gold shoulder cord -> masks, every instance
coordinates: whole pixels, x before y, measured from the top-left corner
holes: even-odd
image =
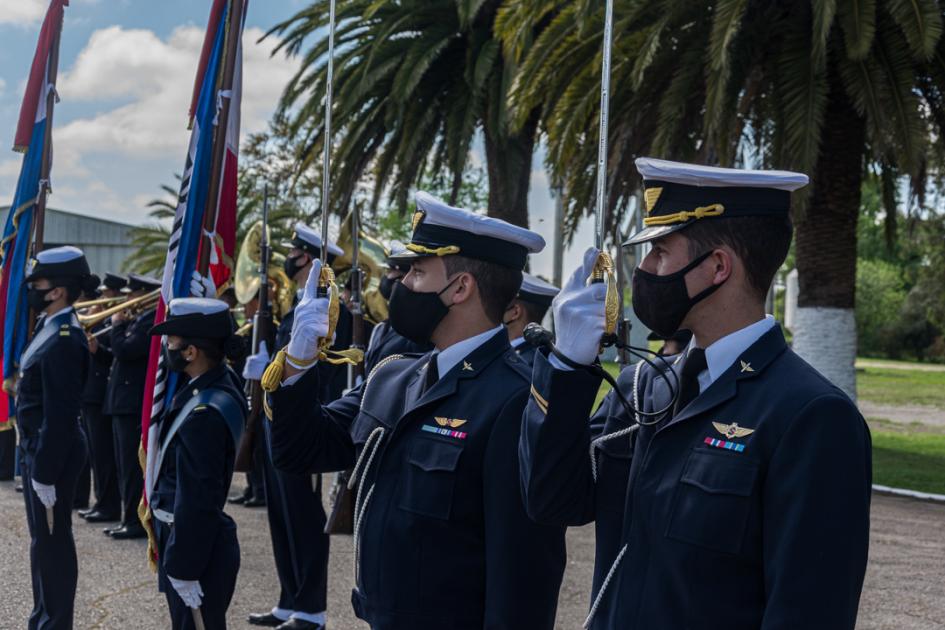
[[[332,269],[327,265],[322,267],[318,282],[320,288],[329,288],[330,301],[328,314],[329,323],[327,335],[319,340],[316,358],[308,361],[297,360],[293,358],[293,363],[307,367],[320,360],[336,365],[341,364],[357,364],[363,360],[363,351],[355,349],[350,349],[335,351],[329,349],[334,337],[341,308],[338,289]],[[267,368],[261,380],[261,385],[264,391],[270,393],[278,389],[282,381],[286,361],[288,357],[287,346],[277,352],[276,356]]]
[[[620,302],[616,280],[614,259],[607,253],[602,251],[599,254],[590,277],[587,281],[587,285],[597,282],[606,282],[605,313],[605,337],[616,334],[617,324],[620,308]]]

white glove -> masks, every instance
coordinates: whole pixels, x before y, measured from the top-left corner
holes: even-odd
[[[205,277],[195,270],[192,275],[190,290],[192,297],[204,297],[217,298],[217,290],[212,277]]]
[[[309,362],[317,356],[319,340],[328,334],[329,322],[329,307],[330,297],[321,298],[317,297],[317,290],[321,264],[320,260],[314,260],[310,273],[304,289],[302,299],[295,308],[293,325],[287,351],[289,356],[301,362]],[[288,362],[298,369],[303,369],[308,366],[295,364],[290,358]]]
[[[262,377],[270,361],[270,357],[267,346],[265,341],[261,341],[258,352],[247,357],[242,374],[243,378],[247,380],[261,380]]]
[[[169,576],[167,577],[175,590],[187,606],[194,609],[200,608],[202,602],[202,598],[204,594],[198,581],[179,580]]]
[[[31,483],[32,487],[40,501],[46,508],[52,508],[55,504],[57,499],[55,486],[43,484],[31,479]]]
[[[558,350],[572,361],[584,365],[590,365],[597,356],[601,339],[605,331],[605,308],[606,284],[602,283],[587,285],[586,281],[590,276],[599,253],[597,249],[592,247],[585,252],[583,265],[573,273],[563,288],[554,299],[552,304],[556,336],[555,344]]]

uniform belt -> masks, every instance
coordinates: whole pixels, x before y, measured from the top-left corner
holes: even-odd
[[[153,515],[157,520],[169,525],[174,525],[174,514],[160,509],[155,508],[151,510]]]

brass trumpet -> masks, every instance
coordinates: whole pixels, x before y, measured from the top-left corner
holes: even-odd
[[[77,315],[79,322],[87,332],[114,315],[123,311],[128,311],[130,316],[136,316],[156,308],[161,295],[161,289],[156,289],[148,293],[134,298],[127,299],[122,302],[100,312],[87,315],[83,314]],[[111,330],[111,325],[97,332],[92,335],[97,337]]]
[[[123,295],[121,296],[100,298],[91,300],[79,301],[73,305],[76,310],[84,309],[96,306],[109,306],[126,300],[127,296]]]

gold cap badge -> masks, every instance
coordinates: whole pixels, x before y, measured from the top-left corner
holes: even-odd
[[[422,222],[425,217],[426,212],[419,210],[414,213],[412,221],[412,231],[415,231]]]

